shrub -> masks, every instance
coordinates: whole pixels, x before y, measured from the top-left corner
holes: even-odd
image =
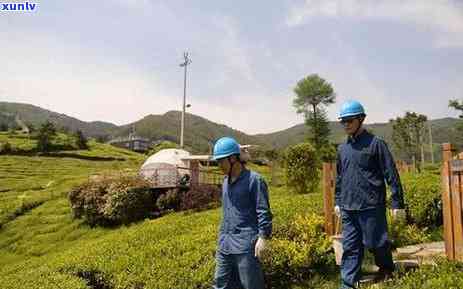
[[[388,289],[414,289],[418,288],[423,289],[439,289],[462,288],[463,280],[463,264],[449,261],[442,259],[437,259],[437,265],[428,265],[422,266],[419,270],[413,271],[407,274],[402,278],[395,278],[388,282],[382,284],[379,288]]]
[[[180,206],[181,210],[195,210],[195,211],[207,209],[219,206],[221,197],[221,188],[216,185],[199,185],[192,188],[183,195]]]
[[[108,193],[106,197],[106,201],[103,212],[106,219],[107,219],[113,224],[127,224],[131,222],[143,219],[149,216],[150,212],[154,211],[154,199],[149,188],[148,183],[141,179],[129,177],[126,177],[111,183],[108,188]]]
[[[416,244],[425,243],[431,241],[431,236],[427,228],[419,228],[414,224],[407,224],[404,222],[390,222],[388,228],[389,233],[389,237],[391,240],[394,247],[401,247],[409,245]]]
[[[0,131],[6,131],[4,132],[8,131],[8,124],[6,123],[0,123]]]
[[[439,164],[432,164],[428,163],[424,165],[423,165],[422,169],[424,172],[428,172],[436,175],[440,175],[441,171],[441,168]]]
[[[83,134],[81,130],[77,130],[75,133],[76,142],[76,146],[80,149],[88,149],[88,143],[87,139]]]
[[[13,126],[15,127],[10,127],[8,131],[8,135],[11,137],[15,136],[17,133],[17,128],[18,130],[17,126]]]
[[[197,211],[217,207],[220,202],[220,195],[221,189],[215,185],[201,185],[193,187],[186,192],[176,188],[167,190],[163,189],[151,189],[148,182],[137,177],[124,176],[119,178],[114,177],[94,179],[75,188],[69,192],[68,197],[71,204],[72,214],[74,218],[82,218],[91,226],[99,225],[104,226],[109,226],[125,224],[143,219],[149,217],[156,217],[170,211],[189,210],[193,210]]]
[[[52,122],[48,121],[47,121],[43,124],[42,124],[37,134],[37,145],[36,150],[40,152],[48,152],[50,151],[52,147],[53,141],[56,135],[56,130],[55,126]]]
[[[90,181],[72,189],[69,193],[68,196],[71,206],[72,214],[74,218],[83,218],[89,225],[93,226],[98,224],[107,225],[108,221],[104,218],[103,209],[105,202],[105,196],[107,193],[108,179],[104,180]]]
[[[286,150],[283,159],[283,163],[287,185],[290,188],[299,194],[313,192],[317,189],[319,182],[319,169],[318,169],[320,162],[314,147],[308,143],[302,143],[290,147]]]
[[[102,179],[95,181],[90,181],[73,189],[69,194],[69,198],[73,215],[76,218],[83,218],[90,226],[99,225],[111,225],[126,224],[130,222],[139,220],[149,216],[150,212],[154,211],[154,198],[152,195],[147,183],[143,180],[136,177],[123,177],[119,179]]]
[[[317,150],[319,151],[317,152],[322,162],[332,162],[336,161],[336,155],[337,153],[336,148],[334,145],[328,144],[324,146],[323,146]]]
[[[418,174],[407,174],[402,178],[404,189],[405,201],[411,222],[415,223],[419,228],[428,227],[436,227],[442,225],[442,209],[441,186],[441,181],[440,176],[429,172],[425,172]]]
[[[10,143],[8,142],[0,142],[0,154],[7,154],[12,152],[13,150],[13,149]]]
[[[324,232],[323,226],[324,222],[323,217],[313,214],[307,215],[298,215],[275,235],[271,242],[270,250],[265,253],[263,261],[266,265],[266,274],[272,285],[272,288],[288,288],[288,283],[299,282],[305,279],[316,270],[334,265],[334,259],[333,255],[328,253],[331,251],[331,243],[329,238]]]
[[[74,135],[67,134],[63,133],[58,133],[60,134],[55,135],[53,139],[53,143],[50,146],[50,151],[56,151],[71,150],[75,150],[79,149],[76,138]]]
[[[171,189],[166,192],[162,194],[157,198],[156,205],[160,212],[163,212],[172,210],[176,211],[179,209],[181,200],[181,194],[179,190],[180,189]]]

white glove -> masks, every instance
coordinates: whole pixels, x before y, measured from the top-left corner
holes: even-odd
[[[334,208],[334,211],[337,217],[340,217],[341,215],[341,211],[340,207],[336,205]]]
[[[404,221],[406,218],[406,213],[404,209],[392,209],[392,219],[395,221]]]
[[[264,238],[260,237],[259,237],[255,245],[255,257],[260,258],[261,258],[263,252],[266,248],[267,244],[266,245],[267,241]]]

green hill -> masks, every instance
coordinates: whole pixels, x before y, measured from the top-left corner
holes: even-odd
[[[197,152],[208,152],[210,143],[222,136],[234,136],[241,143],[254,143],[257,141],[254,137],[233,129],[225,125],[212,122],[202,117],[187,113],[185,114],[185,128],[184,141],[185,145],[192,148]],[[135,127],[136,133],[143,137],[156,140],[161,139],[168,140],[179,143],[180,125],[181,112],[177,111],[170,111],[162,115],[150,115],[134,123],[122,126],[117,133],[120,136],[128,135],[132,128]]]
[[[87,136],[95,137],[113,134],[117,127],[116,125],[110,123],[98,121],[92,122],[85,122],[69,116],[44,109],[33,105],[20,103],[0,102],[0,125],[4,123],[10,126],[16,124],[15,117],[18,115],[23,122],[27,124],[31,124],[37,127],[46,121],[49,120],[55,124],[59,128],[65,128],[73,131],[80,130]]]
[[[268,134],[263,134],[253,135],[262,143],[268,143],[278,148],[282,148],[303,141],[306,137],[309,130],[304,124],[299,124],[288,129]],[[462,120],[454,118],[445,118],[441,119],[431,120],[431,124],[433,133],[433,141],[436,143],[442,143],[452,141],[453,131],[456,124]],[[392,125],[389,123],[373,123],[371,124],[366,124],[365,127],[390,143],[392,143]],[[345,135],[342,126],[337,122],[330,122],[331,137],[330,138],[333,143],[340,143],[345,139]]]
[[[107,139],[120,136],[128,136],[134,127],[137,135],[154,140],[169,140],[179,143],[180,125],[180,118],[181,112],[177,111],[171,111],[161,115],[149,115],[138,121],[126,125],[120,126],[105,122],[85,122],[78,119],[27,104],[16,103],[0,102],[0,126],[2,123],[9,126],[16,125],[15,118],[18,115],[23,122],[32,124],[38,126],[47,120],[51,121],[59,128],[66,128],[73,131],[79,129],[88,137],[99,137],[103,136]],[[236,137],[241,143],[254,143],[255,139],[251,136],[222,124],[218,124],[201,117],[187,113],[185,117],[185,145],[191,148],[196,152],[209,152],[209,142],[225,135],[230,135]]]
[[[5,123],[10,125],[15,122],[16,114],[26,123],[38,125],[49,119],[59,127],[65,127],[72,130],[81,129],[86,136],[111,138],[121,136],[127,136],[135,127],[136,134],[152,140],[168,140],[179,143],[181,111],[170,111],[161,115],[149,115],[135,122],[126,125],[120,126],[105,122],[86,122],[61,114],[27,104],[0,102],[0,124]],[[210,150],[210,142],[222,136],[228,135],[236,137],[240,143],[259,144],[267,148],[283,148],[304,141],[308,130],[304,123],[274,133],[250,135],[222,124],[215,123],[202,117],[187,113],[185,117],[185,146],[197,153],[204,153]],[[431,120],[434,143],[438,144],[450,141],[456,142],[454,127],[461,120],[453,118]],[[392,126],[388,123],[365,124],[367,128],[383,138],[392,145]],[[342,128],[338,122],[330,122],[331,136],[331,141],[338,144],[346,138]]]

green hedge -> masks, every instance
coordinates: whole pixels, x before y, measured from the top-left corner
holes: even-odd
[[[190,188],[155,189],[151,188],[148,182],[136,176],[126,176],[116,177],[103,177],[92,180],[74,188],[69,192],[68,197],[71,205],[72,213],[74,218],[82,218],[91,226],[99,225],[104,226],[111,226],[125,224],[141,220],[150,217],[157,217],[173,211],[183,211],[190,210],[199,211],[217,207],[220,203],[221,189],[215,185],[200,185]]]
[[[140,178],[125,176],[120,178],[112,178],[90,181],[71,190],[68,196],[73,214],[74,218],[83,218],[90,226],[99,225],[113,225],[126,224],[143,219],[155,211],[155,199],[148,183]]]
[[[307,279],[316,271],[334,267],[334,257],[331,251],[331,242],[328,236],[324,232],[324,218],[313,213],[311,214],[298,214],[292,220],[280,227],[271,242],[271,249],[267,251],[264,257],[264,263],[266,267],[267,282],[271,284],[271,288],[288,288],[288,284],[295,283],[299,283]]]
[[[442,208],[441,185],[441,176],[431,171],[423,171],[422,173],[416,174],[407,174],[402,177],[403,186],[404,188],[405,200],[410,220],[414,224],[421,228],[428,227],[437,227],[442,225]]]
[[[283,157],[283,163],[287,187],[299,194],[310,193],[317,191],[320,180],[320,172],[319,167],[320,163],[320,159],[314,147],[308,143],[301,143],[287,148]]]

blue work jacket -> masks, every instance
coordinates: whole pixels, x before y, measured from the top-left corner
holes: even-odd
[[[272,231],[272,214],[270,209],[267,185],[261,176],[257,173],[244,168],[240,175],[233,183],[229,184],[227,175],[224,179],[222,187],[222,196],[223,218],[219,233],[218,249],[225,254],[241,254],[253,252],[255,242],[259,236],[266,238],[270,238]]]
[[[338,147],[337,156],[337,172],[335,194],[335,203],[341,208],[345,210],[364,210],[386,206],[386,186],[385,181],[390,186],[392,202],[392,208],[397,209],[402,209],[404,205],[403,192],[399,176],[392,156],[386,144],[383,140],[364,130],[361,134],[356,137],[348,137],[347,141]]]

